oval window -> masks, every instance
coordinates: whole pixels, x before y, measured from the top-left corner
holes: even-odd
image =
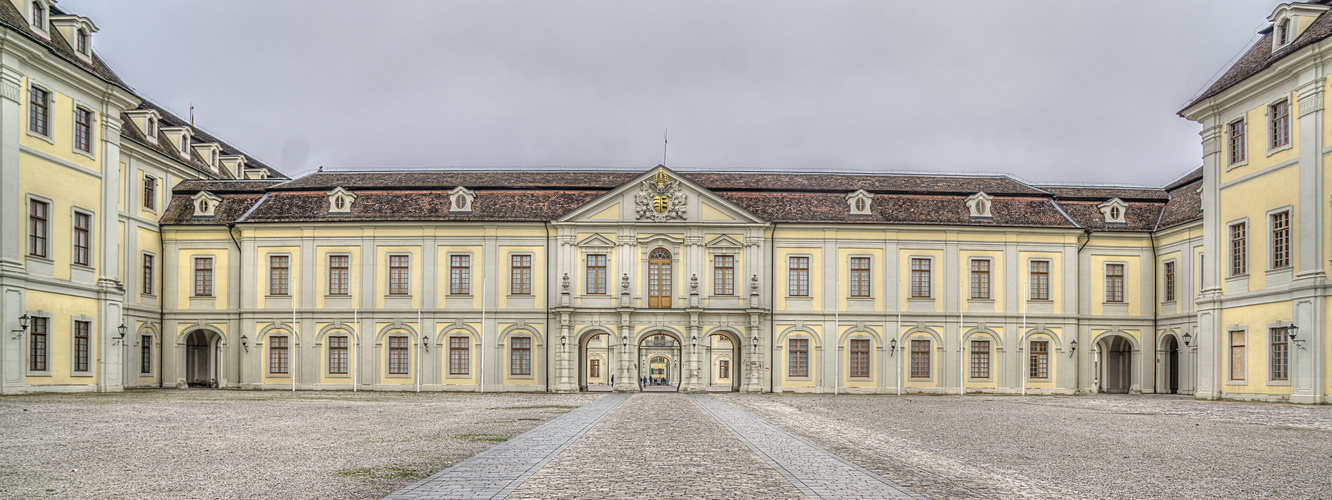
[[[864,198],[857,198],[855,201],[855,208],[857,212],[864,212],[866,209],[866,202]]]
[[[975,204],[975,209],[978,214],[984,215],[986,212],[986,202],[983,200],[977,200]]]
[[[345,202],[343,197],[339,196],[334,199],[334,207],[338,210],[342,210],[345,206]]]
[[[462,210],[466,209],[468,204],[467,199],[465,195],[460,194],[455,197],[454,204],[456,209]]]
[[[204,200],[200,200],[199,205],[199,211],[205,213],[209,211],[209,201],[205,199]]]
[[[1111,219],[1116,220],[1120,219],[1120,209],[1117,207],[1112,207],[1110,211],[1110,215]]]

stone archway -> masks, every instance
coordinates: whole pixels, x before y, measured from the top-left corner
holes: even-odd
[[[199,387],[216,388],[220,386],[221,348],[221,336],[213,331],[205,329],[195,329],[185,334],[184,343],[182,380],[177,384],[187,387]]]
[[[577,346],[577,357],[576,380],[579,391],[589,392],[608,392],[613,390],[613,382],[612,378],[616,367],[611,359],[618,359],[618,350],[612,335],[604,330],[595,330],[584,333],[579,340]]]
[[[673,332],[665,330],[654,330],[641,336],[638,341],[636,363],[638,367],[639,380],[635,381],[640,390],[674,392],[678,391],[682,385],[685,366],[683,362],[684,342],[680,336]],[[652,372],[654,366],[658,368],[659,372]]]
[[[707,334],[706,341],[699,344],[703,351],[700,355],[701,361],[706,367],[705,390],[716,392],[740,392],[744,378],[744,360],[741,339],[737,333],[727,330],[718,330]]]
[[[1161,379],[1158,386],[1158,391],[1171,394],[1178,394],[1180,389],[1180,345],[1175,335],[1166,333],[1161,342],[1161,347],[1158,352],[1161,360],[1160,367]]]
[[[1123,334],[1109,334],[1098,340],[1096,346],[1098,351],[1097,360],[1099,370],[1097,392],[1120,394],[1130,393],[1134,389],[1133,362],[1135,347],[1131,339]]]

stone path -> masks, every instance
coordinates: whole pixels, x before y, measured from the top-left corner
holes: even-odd
[[[610,394],[575,410],[504,443],[487,450],[386,497],[390,499],[477,499],[504,498],[527,479],[628,398],[626,394]]]
[[[750,413],[707,395],[655,394],[611,394],[387,497],[392,498],[749,498],[924,498],[776,427]]]

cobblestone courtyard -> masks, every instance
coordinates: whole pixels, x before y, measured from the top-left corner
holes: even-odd
[[[621,498],[625,497],[870,498],[922,496],[926,497],[1309,498],[1332,496],[1332,408],[1200,401],[1168,396],[1018,397],[638,394],[634,395],[425,394],[193,391],[138,391],[121,394],[37,395],[0,398],[0,498],[189,497],[376,498],[391,494],[398,497]]]

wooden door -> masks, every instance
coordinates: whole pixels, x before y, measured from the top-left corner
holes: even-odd
[[[671,253],[663,248],[657,248],[650,253],[649,257],[648,280],[648,300],[650,308],[671,308],[672,272]]]

